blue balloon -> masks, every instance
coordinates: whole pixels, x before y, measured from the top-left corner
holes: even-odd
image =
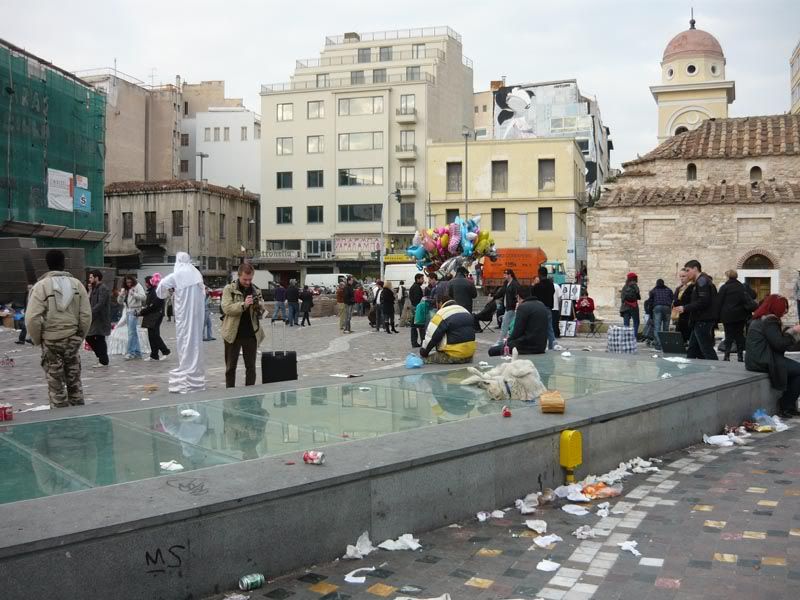
[[[411,246],[406,250],[406,254],[415,258],[418,260],[421,260],[427,256],[427,252],[423,246]]]

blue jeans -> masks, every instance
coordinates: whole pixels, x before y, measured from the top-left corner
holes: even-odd
[[[205,331],[204,338],[205,340],[209,340],[213,338],[213,333],[211,315],[211,311],[207,308],[205,312],[205,316],[204,331]]]
[[[139,326],[138,317],[132,312],[128,312],[127,315],[128,340],[127,353],[130,356],[141,358],[142,355],[139,341],[138,330]]]
[[[661,350],[661,343],[659,335],[659,332],[668,331],[671,317],[671,307],[664,305],[658,305],[653,308],[655,348]]]
[[[299,303],[295,302],[288,302],[288,322],[290,326],[299,325],[298,316],[299,318]]]
[[[553,350],[555,346],[556,342],[555,335],[553,327],[553,311],[549,310],[547,312],[547,325],[548,349]]]
[[[515,310],[506,310],[502,317],[500,338],[501,344],[510,334],[510,323],[514,320],[515,314]]]
[[[278,320],[278,315],[280,312],[281,320],[286,320],[286,310],[285,303],[276,301],[274,310],[272,320]]]
[[[632,319],[634,332],[638,339],[639,334],[640,318],[640,314],[638,306],[636,307],[638,308],[629,310],[623,315],[623,323],[625,327],[629,327]]]

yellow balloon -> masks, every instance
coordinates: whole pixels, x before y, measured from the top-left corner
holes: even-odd
[[[449,234],[443,234],[440,236],[440,240],[442,247],[447,247],[449,240]]]

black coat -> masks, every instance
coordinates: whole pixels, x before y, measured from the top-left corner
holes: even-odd
[[[383,288],[380,297],[380,303],[384,314],[394,313],[395,294],[392,289],[387,288]]]
[[[92,312],[92,321],[87,335],[94,335],[109,336],[111,333],[111,300],[110,293],[107,287],[101,283],[92,289],[90,293],[90,304]]]
[[[477,297],[477,291],[474,284],[461,274],[457,274],[449,283],[448,290],[449,295],[456,303],[464,308],[471,313],[473,309],[473,299]]]
[[[516,348],[520,354],[540,354],[546,351],[548,339],[548,320],[550,316],[550,310],[537,298],[533,297],[525,300],[517,306],[513,329],[508,339],[509,347]]]
[[[749,327],[746,339],[745,368],[750,371],[763,372],[769,373],[772,387],[778,390],[786,390],[788,383],[788,374],[782,358],[785,352],[793,347],[798,341],[798,337],[790,333],[782,331],[780,320],[770,314],[759,319],[754,319]]]
[[[422,288],[420,284],[415,282],[409,289],[409,294],[408,296],[411,303],[412,307],[416,307],[422,299],[424,295]]]
[[[290,285],[286,290],[286,301],[291,303],[295,303],[299,301],[299,289],[294,285]]]
[[[553,281],[549,278],[545,278],[533,286],[533,295],[541,301],[548,309],[553,310],[554,308],[554,299],[555,289]]]
[[[150,287],[147,291],[145,304],[139,313],[142,317],[141,328],[150,328],[157,327],[163,318],[165,301],[157,296],[155,287]]]
[[[301,301],[301,312],[310,312],[313,306],[313,295],[310,290],[306,290],[299,293],[299,298]]]
[[[720,322],[725,323],[744,322],[751,318],[753,312],[748,307],[754,302],[749,293],[749,288],[736,279],[728,279],[720,288],[717,295],[717,301],[719,308],[719,318]]]
[[[685,312],[689,313],[691,323],[702,322],[718,322],[719,318],[718,305],[716,300],[717,290],[712,278],[705,273],[701,273],[695,281],[691,291],[691,297],[689,303],[684,305]]]
[[[343,299],[345,305],[351,305],[355,304],[354,287],[349,284],[345,284],[344,289],[344,295]],[[301,296],[302,299],[302,293]]]

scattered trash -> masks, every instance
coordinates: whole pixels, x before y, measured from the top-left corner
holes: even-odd
[[[223,600],[249,600],[250,596],[246,594],[242,594],[234,592],[235,593],[230,593],[225,596]]]
[[[393,600],[451,600],[451,596],[447,593],[437,597],[424,599],[420,598],[416,598],[407,596],[398,596]]]
[[[453,528],[458,529],[463,528],[463,526],[459,524],[455,523],[447,526],[449,528]]]
[[[551,535],[535,537],[533,541],[535,545],[540,548],[545,548],[549,546],[558,542],[563,541],[561,537],[555,534],[549,534]]]
[[[555,488],[554,493],[557,497],[562,498],[567,498],[571,493],[578,492],[582,492],[582,486],[576,483],[576,484],[563,485]]]
[[[239,588],[243,591],[249,591],[257,589],[263,586],[265,582],[265,575],[258,573],[254,573],[243,576],[239,579]]]
[[[571,357],[572,355],[572,353],[568,351],[565,351],[561,353],[562,358],[563,357]]]
[[[387,540],[378,545],[378,548],[390,551],[407,550],[416,550],[420,548],[419,540],[413,537],[412,534],[407,533],[402,535],[396,540]]]
[[[148,401],[151,399],[148,397],[143,397],[139,400],[142,402]]]
[[[505,512],[501,510],[495,510],[491,512],[491,517],[494,518],[501,519],[505,517]]]
[[[335,373],[330,375],[331,377],[342,378],[351,378],[362,377],[363,375],[364,374],[348,373]]]
[[[605,518],[609,516],[609,512],[610,504],[609,502],[604,502],[597,505],[598,510],[596,514],[601,518]]]
[[[730,435],[721,435],[709,436],[704,434],[703,439],[704,443],[721,447],[730,447],[734,445]]]
[[[692,361],[684,357],[677,356],[675,357],[665,357],[663,360],[675,363],[682,364],[688,364]]]
[[[563,511],[576,516],[586,516],[590,512],[581,506],[573,504],[567,504],[561,507]]]
[[[345,582],[349,583],[358,584],[362,584],[366,582],[366,577],[357,575],[359,573],[364,573],[371,572],[375,571],[375,567],[368,567],[356,569],[346,574],[344,578]]]
[[[753,415],[753,419],[758,426],[763,427],[771,427],[774,431],[779,432],[787,430],[788,428],[781,420],[778,416],[770,416],[762,409],[757,409]],[[763,431],[757,428],[756,431],[761,432]]]
[[[584,540],[597,537],[595,531],[591,526],[587,525],[581,526],[571,534],[575,536],[580,540]]]
[[[526,520],[525,523],[528,528],[540,534],[545,534],[547,531],[547,523],[542,520]]]
[[[193,409],[185,409],[180,412],[181,417],[186,418],[196,418],[200,417],[200,413],[197,411]]]
[[[510,410],[508,406],[503,406],[502,409],[502,416],[507,418],[512,416],[511,410]]]
[[[185,468],[181,464],[174,460],[166,462],[160,462],[160,469],[164,471],[174,472],[181,471]]]
[[[546,559],[541,561],[537,564],[536,569],[541,571],[550,572],[555,571],[559,569],[561,565],[552,561]]]
[[[582,347],[582,351],[590,352],[594,349],[593,348],[588,346],[583,348]]]
[[[0,404],[0,421],[13,421],[13,406],[9,403],[4,404]]]
[[[479,522],[484,522],[488,520],[491,516],[490,513],[483,511],[477,513],[477,518]]]
[[[661,375],[661,379],[673,378],[671,377],[673,376],[669,373],[664,373]]]
[[[515,502],[515,506],[522,515],[536,513],[536,508],[539,504],[540,493],[531,493],[523,499],[517,499]]]
[[[312,451],[305,451],[302,458],[305,464],[322,465],[325,461],[325,456],[324,452],[311,450]]]
[[[577,492],[572,492],[568,494],[567,499],[572,502],[590,502],[592,499],[582,493],[583,492],[575,491]]]
[[[555,500],[555,495],[554,491],[550,488],[545,488],[543,492],[539,493],[539,497],[538,501],[540,505],[551,503]]]
[[[359,389],[359,391],[365,392],[366,391],[370,391],[371,388],[367,386],[360,386]]]
[[[411,369],[419,368],[423,366],[424,362],[421,357],[413,353],[409,353],[406,358],[405,363],[406,368]]]
[[[158,391],[159,387],[158,384],[146,384],[144,385],[143,386],[143,390],[146,392],[150,392],[150,393]]]
[[[487,362],[485,361],[481,361],[478,363],[478,367],[481,368],[490,368],[491,365]]]
[[[417,586],[411,585],[404,585],[398,590],[400,593],[411,594],[417,594],[424,589]]]
[[[638,542],[629,540],[627,541],[621,542],[617,544],[621,549],[623,551],[627,551],[633,554],[634,556],[639,557],[641,556],[641,551],[640,553],[637,549]]]
[[[39,405],[32,408],[30,408],[21,410],[18,412],[36,412],[46,410],[50,410],[50,405]]]
[[[366,530],[359,537],[356,542],[355,546],[349,544],[346,549],[346,553],[342,558],[352,560],[361,559],[376,550],[369,538],[369,534]]]

